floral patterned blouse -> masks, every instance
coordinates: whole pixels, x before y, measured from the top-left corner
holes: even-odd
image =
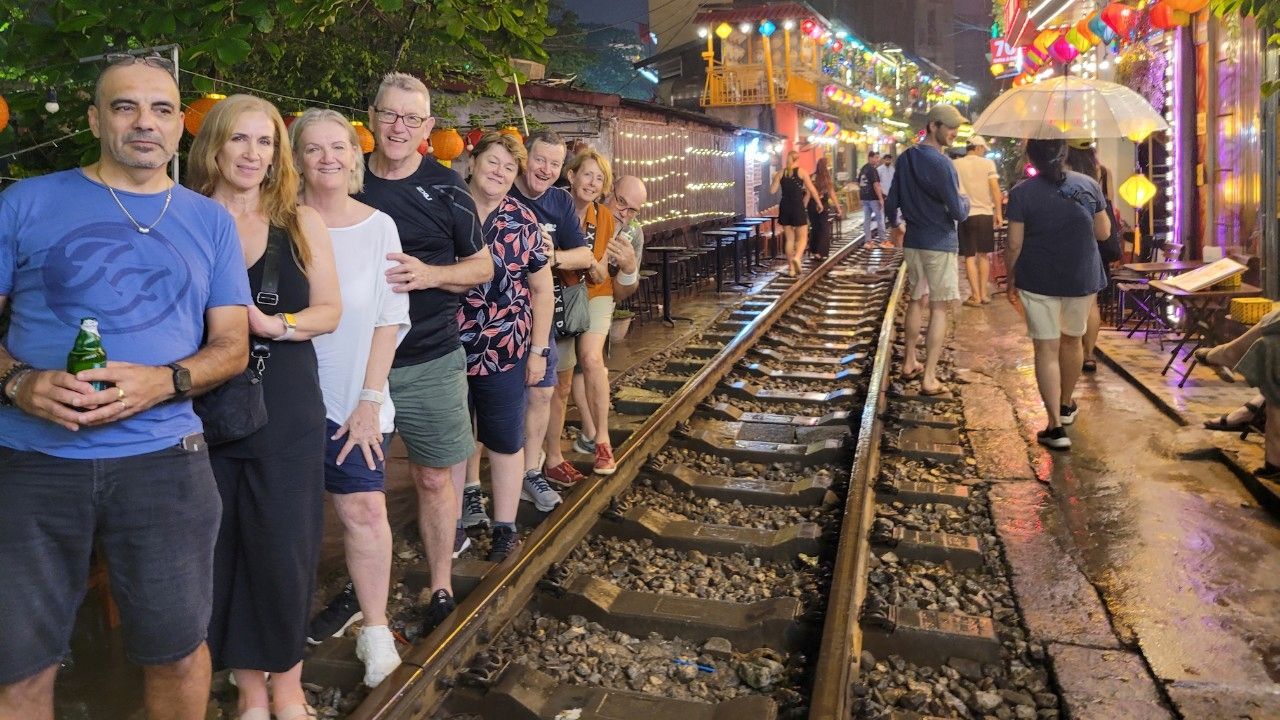
[[[494,262],[494,274],[491,281],[473,288],[463,296],[458,315],[460,338],[467,356],[468,375],[493,375],[513,369],[529,350],[532,325],[531,295],[528,283],[529,276],[544,267],[548,260],[543,250],[537,220],[532,211],[508,195],[485,220],[483,230],[484,238]]]

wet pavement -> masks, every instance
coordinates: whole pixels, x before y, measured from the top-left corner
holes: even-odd
[[[967,410],[981,431],[972,435],[982,472],[999,481],[991,493],[1021,605],[1034,637],[1063,644],[1049,646],[1063,688],[1073,684],[1089,698],[1083,703],[1066,702],[1072,717],[1134,717],[1135,708],[1153,708],[1135,716],[1168,716],[1150,703],[1160,696],[1184,717],[1280,718],[1280,522],[1261,508],[1232,471],[1217,460],[1189,459],[1179,454],[1186,433],[1207,431],[1183,430],[1139,389],[1105,365],[1077,385],[1080,418],[1068,429],[1074,446],[1067,454],[1038,447],[1033,436],[1046,424],[1034,380],[1031,346],[1021,319],[1000,296],[989,306],[956,310],[955,356]],[[1116,678],[1143,668],[1158,681],[1158,697],[1138,682],[1105,683],[1084,670],[1100,662],[1117,662]],[[1021,464],[1008,441],[1016,434],[1026,450],[1026,465]],[[982,456],[979,444],[998,449]]]

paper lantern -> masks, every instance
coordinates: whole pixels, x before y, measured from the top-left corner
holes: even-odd
[[[806,19],[801,24],[801,33],[812,37],[818,28],[817,23],[812,19]]]
[[[727,39],[732,32],[732,27],[727,23],[723,22],[716,27],[715,32],[716,36],[723,40]]]
[[[1101,43],[1101,39],[1093,30],[1090,26],[1091,18],[1086,18],[1081,20],[1074,26],[1074,30],[1082,37],[1089,41],[1091,46]]]
[[[1089,28],[1099,37],[1101,42],[1105,44],[1111,42],[1116,36],[1115,32],[1103,19],[1100,13],[1094,13],[1089,19]]]
[[[498,132],[509,135],[516,139],[517,142],[523,143],[523,137],[518,129],[513,126],[508,126],[500,129]]]
[[[1045,56],[1049,55],[1051,47],[1061,34],[1056,30],[1050,28],[1039,33],[1033,41],[1031,46]]]
[[[452,161],[462,154],[464,150],[464,142],[462,137],[455,128],[434,129],[430,135],[430,143],[433,149],[433,153],[437,160],[444,161]]]
[[[776,25],[770,20],[766,19],[760,23],[758,30],[762,36],[768,38],[776,31]]]
[[[1127,36],[1134,22],[1137,18],[1136,9],[1118,2],[1114,2],[1105,7],[1101,12],[1102,19],[1118,36],[1123,37]]]
[[[355,130],[359,141],[362,153],[369,153],[373,151],[375,147],[375,140],[373,135],[369,129],[360,121],[352,121],[351,123]]]
[[[1118,187],[1118,193],[1132,208],[1139,208],[1145,205],[1153,199],[1157,192],[1157,188],[1148,178],[1141,174],[1135,174],[1128,179]]]
[[[1092,48],[1093,44],[1083,35],[1077,29],[1073,28],[1065,34],[1065,40],[1079,53],[1085,52]]]
[[[1190,14],[1194,14],[1204,9],[1207,5],[1209,0],[1166,0],[1167,3],[1175,10]]]
[[[1068,41],[1065,35],[1062,35],[1050,46],[1050,52],[1053,58],[1059,62],[1064,63],[1069,63],[1079,55],[1079,51]]]
[[[283,116],[283,121],[287,129],[290,128],[297,119],[303,115],[303,111],[294,111],[296,112],[289,113]]]
[[[2,132],[7,126],[9,122],[10,113],[7,101],[0,95],[0,132]]]
[[[1173,8],[1171,3],[1166,0],[1155,4],[1151,7],[1149,16],[1153,26],[1160,29],[1167,30],[1189,23],[1191,18],[1190,14]]]
[[[186,107],[184,119],[184,127],[193,136],[197,134],[202,126],[205,117],[216,103],[227,97],[221,94],[211,93],[193,101]]]
[[[466,149],[469,151],[473,150],[486,133],[482,128],[473,128],[465,135],[466,145]]]

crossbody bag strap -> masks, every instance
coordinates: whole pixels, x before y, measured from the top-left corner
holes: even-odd
[[[279,286],[279,266],[282,243],[280,239],[284,232],[270,227],[264,257],[264,265],[261,283],[255,299],[258,304],[276,306],[279,302],[278,290]]]

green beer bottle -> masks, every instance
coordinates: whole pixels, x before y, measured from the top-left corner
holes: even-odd
[[[67,360],[67,372],[73,374],[89,369],[107,367],[107,356],[103,348],[96,318],[82,318],[80,325],[80,329]],[[109,384],[103,381],[95,381],[91,383],[95,390],[99,391],[107,388]]]

